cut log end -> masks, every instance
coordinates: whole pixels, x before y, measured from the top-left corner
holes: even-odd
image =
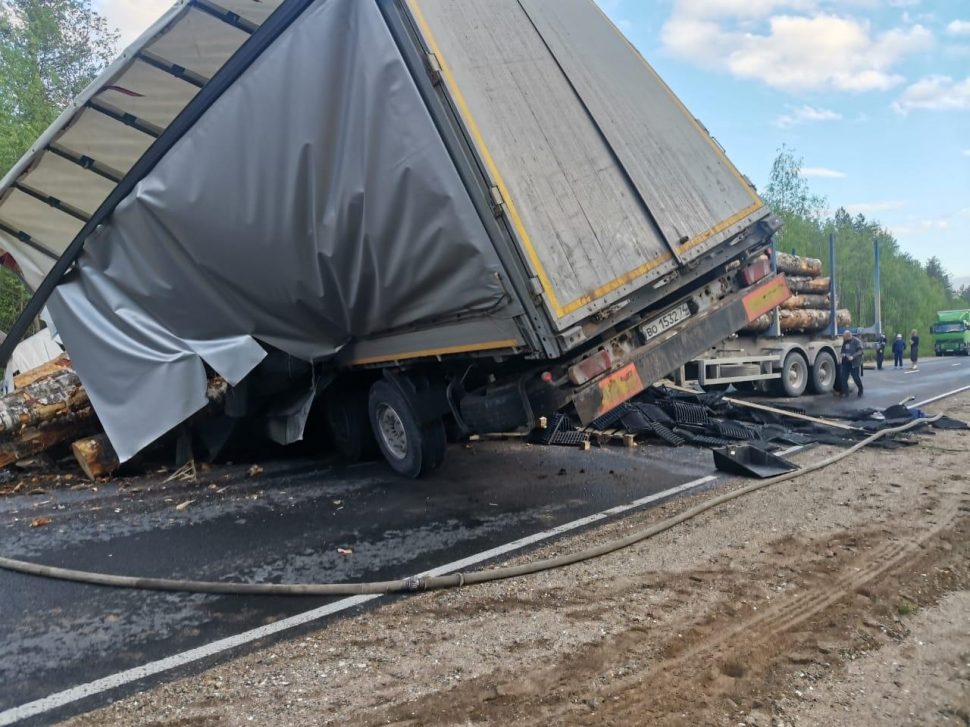
[[[75,441],[72,446],[72,450],[79,465],[89,479],[94,480],[112,475],[120,466],[119,459],[106,435],[102,434]]]

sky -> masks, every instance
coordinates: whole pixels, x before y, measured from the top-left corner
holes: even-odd
[[[785,143],[804,161],[803,172],[814,192],[824,195],[833,209],[840,206],[880,222],[894,234],[903,249],[922,261],[937,255],[956,282],[970,284],[970,3],[966,0],[596,0],[727,151],[733,162],[763,190],[777,151]],[[122,44],[132,41],[172,4],[169,0],[95,0],[94,5],[122,34]]]

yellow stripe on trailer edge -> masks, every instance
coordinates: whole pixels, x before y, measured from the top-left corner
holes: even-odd
[[[561,319],[674,259],[673,253],[666,252],[565,305],[560,304],[553,286],[520,216],[505,182],[496,165],[473,114],[470,109],[422,11],[418,0],[408,0],[408,4],[432,53],[436,56],[445,82],[493,181],[501,193],[511,219],[557,318]],[[678,255],[696,247],[764,206],[763,202],[720,148],[637,50],[604,14],[607,22],[631,48],[650,73],[661,85],[754,201],[752,205],[726,219],[677,248]]]
[[[391,354],[386,354],[351,360],[348,365],[355,366],[434,357],[446,355],[493,350],[498,350],[521,347],[522,343],[516,339],[507,339],[496,341],[460,345]]]

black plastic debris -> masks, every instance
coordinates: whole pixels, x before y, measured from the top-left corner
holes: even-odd
[[[556,414],[548,421],[546,429],[538,429],[533,432],[533,439],[536,443],[548,445],[554,443],[553,440],[560,431],[569,431],[574,429],[571,424],[569,417],[563,414]]]
[[[624,429],[629,433],[637,435],[653,431],[653,425],[655,422],[650,420],[640,411],[634,409],[626,413],[620,421]]]
[[[712,433],[728,439],[743,441],[755,440],[760,438],[757,432],[750,428],[740,423],[729,421],[711,421],[709,427],[714,430]]]
[[[589,428],[600,431],[608,429],[616,426],[626,414],[630,412],[631,408],[630,404],[624,403],[607,413],[592,421]]]
[[[650,424],[649,432],[666,443],[671,446],[677,447],[682,446],[688,441],[672,430],[659,422],[654,422]]]
[[[902,420],[906,421],[914,419],[914,412],[904,405],[897,404],[885,409],[882,413],[886,420]]]
[[[690,403],[679,401],[672,402],[673,417],[678,424],[686,424],[703,425],[707,424],[710,420],[707,410],[703,405]]]
[[[788,473],[798,469],[797,465],[753,445],[735,445],[712,450],[715,466],[718,470],[746,477],[762,478],[768,478]]]
[[[633,402],[631,407],[642,414],[646,418],[651,421],[670,426],[675,424],[674,420],[658,405],[646,402]]]
[[[578,446],[587,440],[587,435],[583,432],[570,429],[559,429],[550,439],[548,443],[551,445],[562,446]]]
[[[718,437],[713,437],[701,434],[696,434],[680,428],[678,428],[674,431],[688,441],[687,442],[693,446],[712,448],[719,448],[734,445],[732,441]]]
[[[951,418],[952,417],[943,416],[942,418],[932,423],[932,427],[944,430],[970,430],[970,426],[968,423]]]

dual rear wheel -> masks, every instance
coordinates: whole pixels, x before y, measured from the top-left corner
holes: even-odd
[[[396,473],[407,478],[418,478],[438,468],[444,461],[447,445],[446,426],[440,417],[422,424],[410,399],[394,383],[380,379],[372,385],[368,391],[363,389],[337,390],[327,395],[326,403],[328,427],[335,447],[345,460],[358,461],[380,453]]]
[[[822,351],[817,354],[814,364],[810,366],[805,355],[797,351],[791,351],[786,356],[781,369],[781,377],[776,383],[777,394],[795,399],[808,391],[815,394],[827,394],[833,390],[837,375],[837,366],[835,358],[829,351]]]

